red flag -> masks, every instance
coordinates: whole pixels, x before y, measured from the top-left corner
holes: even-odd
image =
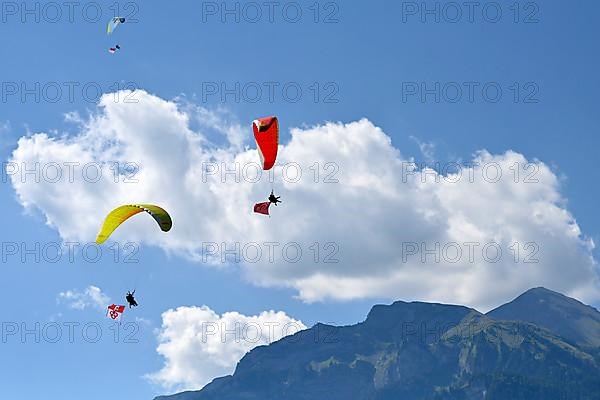
[[[257,213],[267,215],[269,215],[269,207],[271,203],[269,202],[265,202],[261,203],[258,203],[254,205],[254,212]]]
[[[116,320],[120,318],[124,312],[125,310],[125,306],[123,305],[117,305],[113,304],[109,306],[108,305],[107,317],[108,315],[111,319]]]

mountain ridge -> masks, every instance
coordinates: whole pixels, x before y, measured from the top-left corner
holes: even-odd
[[[600,346],[595,346],[597,320],[600,324],[600,312],[576,300],[544,288],[534,288],[486,314],[465,306],[434,303],[396,301],[389,305],[374,305],[363,322],[342,327],[320,324],[268,345],[254,348],[241,359],[233,374],[216,379],[199,391],[190,391],[168,396],[159,396],[155,400],[255,400],[278,397],[294,400],[322,399],[395,400],[473,400],[477,399],[544,400],[572,399],[585,400],[600,399]]]

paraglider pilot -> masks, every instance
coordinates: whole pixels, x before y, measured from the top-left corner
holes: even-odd
[[[275,204],[276,207],[277,205],[277,203],[283,202],[280,200],[280,196],[275,196],[273,192],[273,190],[268,198],[269,202]]]
[[[129,304],[129,308],[133,307],[137,307],[138,305],[134,297],[135,291],[135,290],[132,292],[128,291],[126,297],[126,299]]]

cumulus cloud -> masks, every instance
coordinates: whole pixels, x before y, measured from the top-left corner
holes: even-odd
[[[162,313],[162,327],[159,334],[160,343],[157,350],[165,359],[165,365],[161,370],[148,376],[149,379],[174,391],[200,389],[215,377],[233,373],[236,364],[246,353],[256,346],[268,344],[306,328],[302,322],[289,317],[283,312],[268,311],[254,316],[246,316],[236,312],[229,312],[219,315],[206,306],[200,307],[182,307]]]
[[[82,291],[76,290],[68,290],[64,292],[60,292],[58,296],[58,301],[65,304],[72,309],[79,310],[92,309],[105,310],[108,304],[110,304],[110,298],[102,292],[100,288],[90,285]]]
[[[42,178],[39,182],[15,172],[10,178],[22,206],[38,208],[65,240],[93,241],[103,217],[115,206],[135,202],[157,203],[170,211],[175,224],[167,235],[158,231],[151,218],[138,218],[119,228],[112,237],[117,241],[134,241],[154,245],[200,263],[240,267],[246,279],[257,285],[294,288],[302,300],[349,299],[370,297],[462,303],[486,310],[533,286],[545,286],[588,301],[598,300],[598,269],[592,254],[593,242],[584,235],[566,205],[556,173],[540,160],[529,160],[514,150],[495,155],[483,150],[462,166],[442,166],[442,170],[418,169],[392,143],[388,135],[367,119],[346,123],[329,123],[290,131],[292,139],[280,146],[278,164],[273,173],[255,180],[258,155],[252,146],[243,148],[243,131],[250,146],[250,122],[244,131],[232,117],[225,114],[139,92],[136,104],[114,103],[112,94],[103,97],[95,114],[79,123],[79,134],[64,136],[37,133],[20,139],[10,161],[17,166],[45,165],[77,163],[71,180],[64,166],[61,180]],[[252,214],[252,204],[264,199],[273,186],[284,201],[271,219]],[[134,176],[127,173],[127,162],[139,167]],[[70,199],[77,199],[77,208],[63,207]],[[103,168],[82,168],[88,164]]]

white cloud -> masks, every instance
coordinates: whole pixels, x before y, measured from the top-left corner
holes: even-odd
[[[102,292],[100,288],[90,285],[82,291],[74,290],[68,290],[64,292],[60,292],[58,296],[58,301],[62,303],[66,303],[69,308],[80,310],[91,309],[105,310],[110,303],[110,298]]]
[[[485,309],[501,303],[533,286],[545,286],[588,301],[598,300],[598,270],[592,255],[593,243],[582,234],[561,193],[559,179],[549,167],[539,160],[528,160],[514,150],[495,155],[482,150],[472,158],[478,165],[463,168],[461,176],[407,168],[409,158],[402,155],[383,131],[366,119],[350,123],[331,123],[304,129],[291,129],[291,140],[280,147],[279,164],[298,163],[303,177],[293,184],[293,167],[284,181],[281,166],[275,169],[275,189],[284,201],[270,219],[252,214],[252,203],[263,200],[272,188],[267,175],[258,184],[219,175],[203,176],[203,165],[213,162],[245,166],[258,160],[257,151],[242,148],[242,132],[252,143],[250,121],[244,132],[236,122],[228,122],[222,113],[169,101],[141,92],[137,104],[113,103],[111,94],[102,98],[97,114],[82,122],[80,134],[72,136],[52,136],[42,133],[21,138],[11,160],[18,164],[80,162],[136,162],[140,167],[136,183],[117,182],[107,163],[99,182],[86,182],[78,169],[71,184],[65,176],[57,184],[43,179],[38,183],[17,174],[10,177],[22,206],[39,208],[64,240],[93,241],[105,214],[117,205],[138,202],[157,203],[170,211],[175,224],[168,234],[160,233],[151,218],[137,218],[116,231],[112,239],[147,243],[201,262],[207,242],[226,243],[229,250],[239,241],[242,260],[248,261],[255,256],[248,242],[255,242],[263,253],[258,262],[242,262],[240,266],[251,283],[264,286],[292,287],[306,301],[371,297],[460,303]],[[453,263],[446,257],[438,263],[431,254],[423,261],[419,255],[405,257],[410,242],[431,250],[438,243],[441,251],[456,251],[455,242],[463,253],[459,262]],[[488,262],[482,255],[482,246],[496,241],[503,253],[497,262]],[[281,249],[285,243],[298,243],[303,253],[299,262],[288,262],[295,252],[290,246],[287,261]],[[479,243],[471,260],[465,242]],[[265,242],[281,242],[272,257]],[[70,199],[77,199],[77,207],[63,207]],[[525,257],[534,255],[538,263],[524,263]],[[503,173],[498,182],[492,182],[497,168]],[[323,262],[334,253],[338,263]],[[340,183],[324,183],[334,177]],[[219,264],[219,257],[209,259]]]
[[[290,318],[283,312],[268,311],[254,316],[246,316],[233,311],[219,315],[206,306],[202,307],[180,307],[175,310],[168,310],[162,314],[162,326],[159,336],[160,343],[157,350],[165,359],[165,365],[161,370],[147,377],[155,382],[175,391],[200,389],[216,377],[233,373],[236,364],[246,353],[256,346],[268,344],[306,328],[302,322]]]
[[[5,147],[7,147],[15,144],[14,143],[13,141],[15,139],[11,137],[11,124],[9,120],[5,120],[5,121],[0,120],[0,146]]]
[[[418,146],[422,155],[427,163],[432,163],[435,159],[435,144],[432,142],[421,141],[420,139],[414,136],[410,136],[410,139],[414,141]]]
[[[0,121],[0,134],[3,134],[9,132],[11,128],[10,121],[6,120],[7,121]]]

